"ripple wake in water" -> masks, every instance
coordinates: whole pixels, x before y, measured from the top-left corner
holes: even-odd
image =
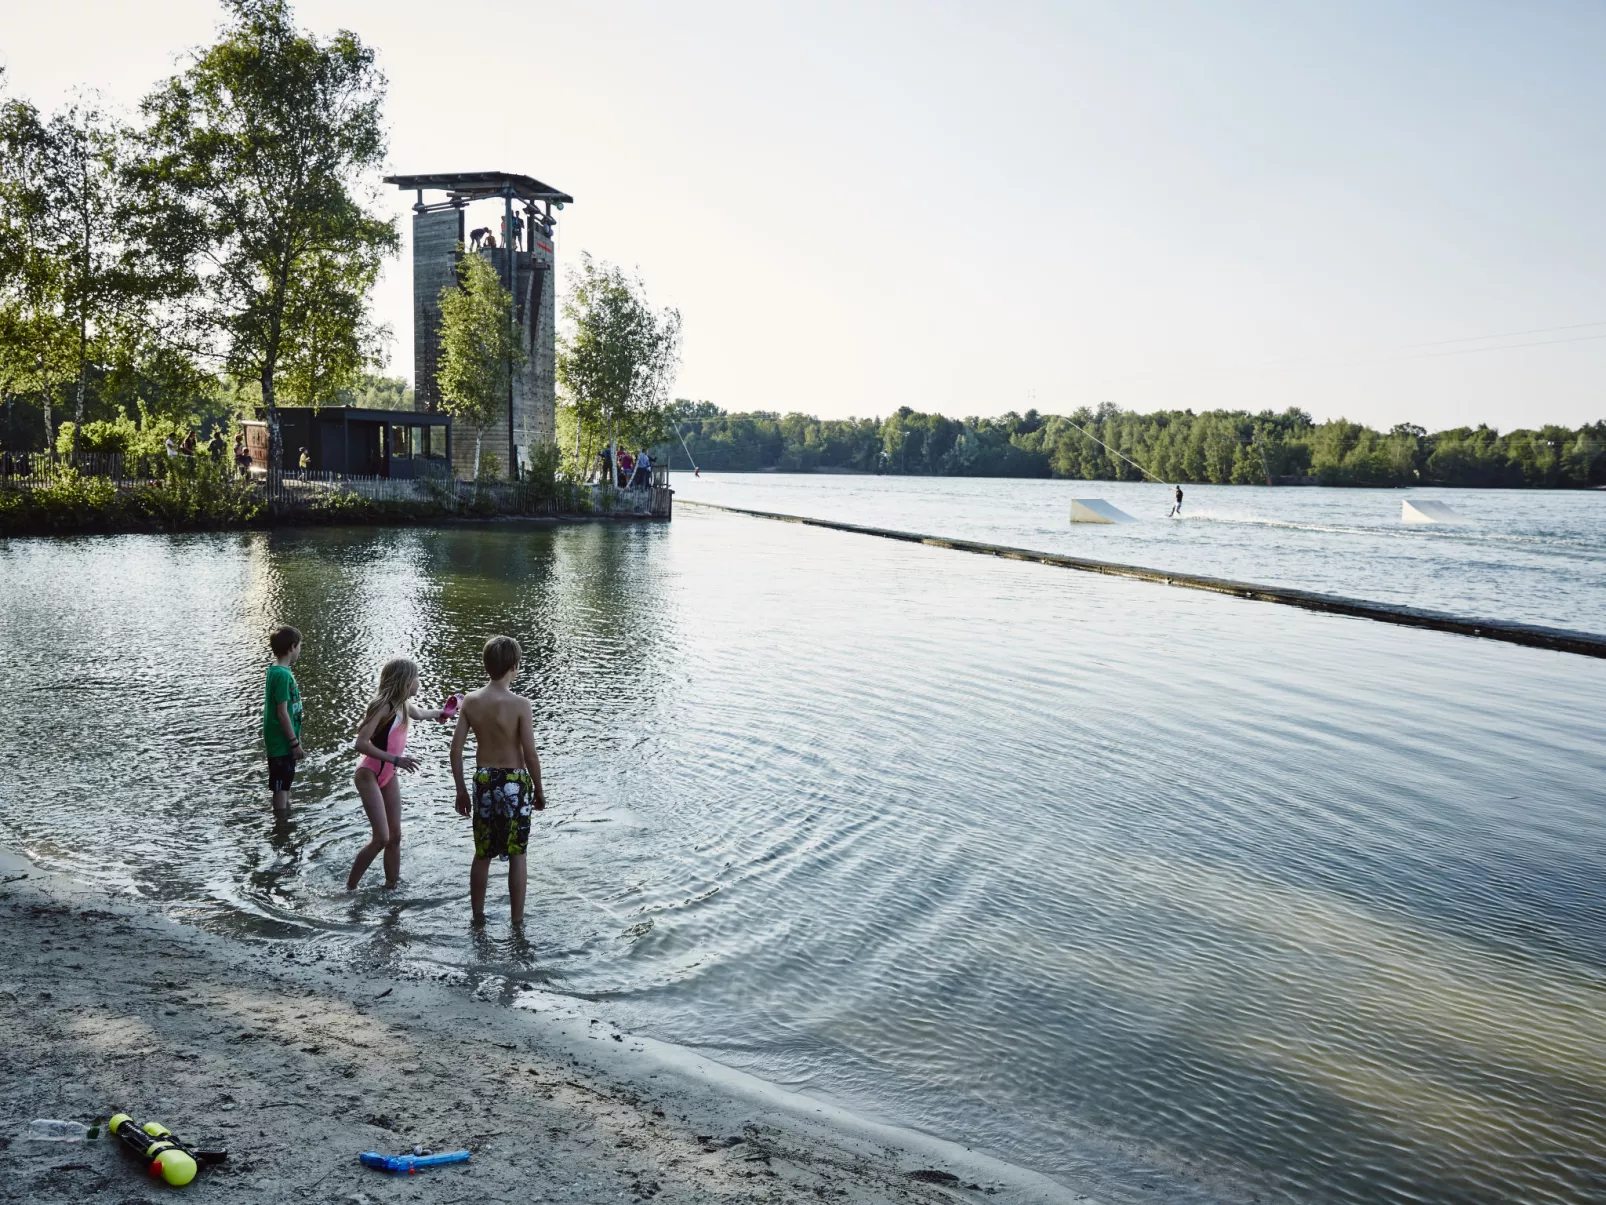
[[[622,1024],[703,1049],[756,1073],[1049,1170],[1091,1174],[1106,1199],[1237,1200],[1258,1192],[1314,1202],[1586,1202],[1606,1196],[1606,845],[1599,828],[1606,664],[708,512],[684,511],[671,527],[504,531],[345,531],[0,543],[1,839],[219,926],[401,973],[522,981],[598,1000]],[[528,932],[467,930],[468,833],[452,809],[444,730],[421,725],[414,741],[425,769],[404,783],[404,881],[397,891],[341,889],[366,827],[350,783],[349,735],[381,662],[400,651],[421,662],[427,698],[476,680],[480,645],[495,630],[520,638],[554,807],[537,824]],[[308,760],[289,827],[268,820],[256,734],[264,629],[283,618],[303,626]],[[160,821],[134,833],[116,820],[131,809]]]

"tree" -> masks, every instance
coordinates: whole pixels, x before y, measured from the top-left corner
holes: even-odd
[[[437,378],[443,409],[457,421],[473,423],[476,433],[473,475],[478,479],[484,429],[499,415],[506,404],[511,376],[522,368],[527,358],[515,317],[513,299],[488,259],[477,254],[460,256],[458,267],[459,284],[442,289],[439,364]]]
[[[611,264],[597,262],[583,253],[562,310],[568,328],[558,348],[556,374],[567,404],[573,408],[577,423],[577,471],[591,460],[598,437],[612,443],[615,467],[619,437],[643,447],[660,442],[669,434],[669,394],[679,362],[681,319],[677,309],[654,311],[646,299],[644,283]],[[578,453],[582,436],[590,436],[583,460]]]
[[[358,186],[362,175],[380,166],[386,149],[381,114],[385,83],[370,49],[348,30],[322,41],[295,28],[287,0],[224,0],[233,19],[218,41],[144,100],[146,161],[135,174],[142,198],[138,231],[147,246],[185,280],[193,301],[186,311],[201,339],[235,377],[259,380],[270,440],[270,464],[282,463],[277,403],[280,370],[287,372],[292,396],[316,404],[342,385],[354,384],[373,339],[366,321],[369,289],[385,256],[400,246],[394,222],[369,211],[375,197]]]
[[[0,105],[0,398],[9,410],[17,395],[38,395],[45,425],[44,448],[52,449],[55,437],[51,402],[57,388],[71,377],[72,364],[68,352],[70,333],[64,319],[65,290],[61,263],[51,253],[50,132],[32,104],[11,98]]]
[[[147,291],[124,244],[123,234],[128,214],[125,184],[128,132],[95,105],[76,103],[53,116],[45,128],[43,179],[45,191],[42,252],[55,262],[61,284],[64,316],[73,329],[76,376],[73,452],[78,450],[77,432],[83,427],[91,361],[101,364],[127,352],[113,345],[130,336]]]

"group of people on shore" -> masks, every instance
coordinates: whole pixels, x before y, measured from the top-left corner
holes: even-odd
[[[647,450],[641,448],[633,456],[627,449],[618,452],[618,481],[620,488],[637,488],[650,486],[652,482],[652,460]],[[596,470],[597,481],[614,482],[611,448],[604,447],[598,454]]]
[[[469,877],[473,922],[482,924],[491,859],[507,859],[510,908],[513,924],[522,923],[527,879],[526,856],[533,812],[546,807],[530,701],[510,689],[523,653],[512,637],[496,636],[487,641],[482,652],[487,685],[460,698],[453,694],[440,709],[423,709],[414,702],[420,687],[419,669],[411,659],[396,657],[383,666],[376,691],[355,730],[353,750],[358,756],[353,781],[371,827],[371,839],[357,853],[346,883],[348,892],[356,889],[374,859],[382,854],[386,887],[395,886],[400,875],[402,801],[398,774],[416,772],[419,762],[405,752],[412,723],[456,721],[450,755],[458,814],[472,818],[474,854]],[[301,653],[302,639],[299,630],[285,625],[272,632],[268,642],[274,659],[266,674],[263,731],[274,814],[286,817],[297,765],[303,756],[300,738],[305,710],[292,668]],[[471,789],[464,772],[464,751],[470,735],[474,736],[476,762]]]
[[[199,444],[199,431],[192,425],[180,440],[170,433],[164,441],[164,451],[170,459],[186,457],[192,460],[196,457]],[[223,457],[226,445],[221,428],[215,428],[206,447],[211,459],[220,461]]]
[[[170,434],[164,440],[164,452],[171,462],[185,458],[193,462],[199,451],[199,433],[195,427],[190,427],[182,439]],[[252,459],[243,431],[235,435],[232,457],[236,472],[243,477],[250,474]],[[206,445],[207,453],[214,462],[221,463],[229,450],[222,427],[215,427]]]

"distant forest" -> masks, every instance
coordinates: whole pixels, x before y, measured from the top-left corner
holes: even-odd
[[[1341,419],[1317,423],[1303,410],[1134,413],[1107,404],[1066,417],[1028,413],[958,420],[902,408],[887,418],[824,420],[800,414],[728,413],[709,403],[681,400],[671,416],[681,436],[668,441],[673,461],[682,461],[688,449],[700,468],[713,471],[790,471],[841,470],[919,475],[1039,477],[1097,480],[1142,480],[1144,474],[1122,455],[1161,480],[1190,483],[1576,488],[1606,485],[1606,420],[1571,430],[1557,425],[1501,433],[1484,425],[1432,432],[1402,423],[1385,432]]]

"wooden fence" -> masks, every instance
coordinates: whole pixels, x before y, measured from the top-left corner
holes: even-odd
[[[17,488],[46,486],[74,470],[81,476],[108,480],[122,490],[161,484],[177,474],[216,470],[233,471],[232,461],[218,462],[206,455],[192,456],[158,454],[129,456],[119,453],[20,453],[0,452],[0,484]]]

